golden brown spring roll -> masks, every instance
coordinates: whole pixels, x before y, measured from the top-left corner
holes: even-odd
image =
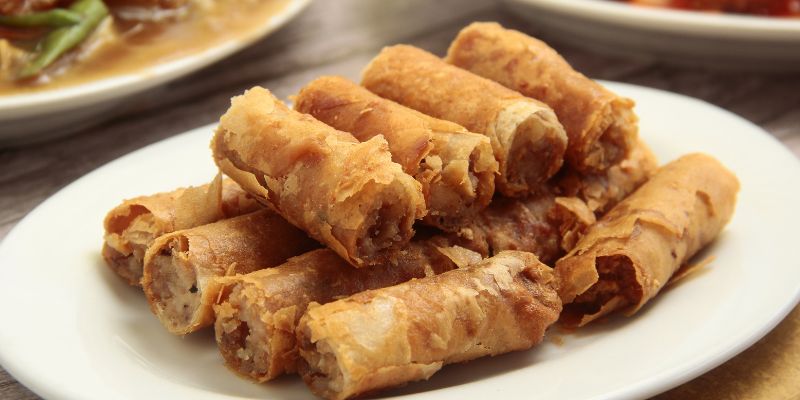
[[[618,96],[596,82],[576,71],[553,49],[543,42],[518,31],[505,29],[497,23],[473,23],[461,31],[450,46],[446,60],[450,63],[497,82],[526,96],[537,99],[552,107],[566,131],[569,139],[565,157],[570,166],[581,172],[602,171],[624,159],[635,142],[638,133],[637,118],[633,111],[634,101]]]
[[[618,309],[624,309],[627,315],[633,314],[658,293],[677,271],[699,250],[715,238],[732,216],[739,187],[738,179],[714,158],[703,154],[690,154],[668,164],[661,169],[633,194],[617,205],[596,224],[592,226],[569,254],[557,262],[556,271],[560,284],[560,295],[565,305],[562,321],[568,326],[581,326]]]
[[[548,216],[554,204],[554,196],[547,194],[528,197],[524,199],[512,199],[501,197],[496,198],[487,208],[468,224],[464,225],[456,234],[448,236],[453,242],[477,252],[483,256],[488,257],[503,250],[518,250],[532,252],[541,260],[546,263],[554,260],[560,253],[557,228],[549,220]]]
[[[217,319],[215,325],[217,343],[227,366],[237,374],[254,381],[263,382],[283,374],[295,372],[298,357],[295,327],[310,302],[325,303],[366,290],[390,286],[416,278],[430,276],[480,261],[481,257],[477,253],[458,247],[439,249],[430,242],[412,242],[400,255],[396,265],[382,265],[359,269],[352,268],[335,253],[328,249],[316,250],[293,258],[281,266],[244,275],[222,278],[215,282],[221,295],[215,308]]]
[[[463,219],[471,216],[488,205],[494,192],[494,176],[498,168],[490,142],[486,136],[472,133],[452,122],[436,119],[375,95],[362,87],[341,77],[327,76],[314,80],[301,90],[295,100],[295,109],[308,114],[335,128],[352,133],[358,140],[365,141],[379,134],[386,138],[394,161],[400,164],[404,170],[422,184],[422,190],[425,195],[428,213],[422,221],[445,230],[453,230]]]
[[[242,274],[282,264],[289,258],[320,246],[302,231],[293,226],[271,210],[263,209],[253,213],[160,236],[147,251],[144,262],[143,288],[153,312],[171,333],[184,335],[212,324],[214,320],[213,305],[219,293],[208,283],[215,278],[236,274]]]
[[[393,162],[386,141],[380,135],[360,144],[350,133],[339,131],[307,115],[289,109],[266,89],[256,87],[232,99],[232,105],[222,117],[211,147],[218,166],[250,193],[269,205],[290,222],[335,251],[354,266],[359,267],[379,263],[393,251],[408,243],[413,234],[412,223],[425,215],[424,199],[419,183],[402,171],[401,166]]]
[[[475,251],[486,257],[507,250],[517,250],[535,253],[542,262],[551,265],[574,245],[574,238],[595,222],[595,216],[581,200],[576,198],[558,197],[548,193],[522,199],[496,198],[491,205],[468,224],[463,226],[458,233],[447,236],[450,242]]]
[[[546,329],[557,320],[561,307],[551,269],[537,260],[533,254],[524,252],[504,252],[472,266],[386,288],[367,291],[324,305],[311,305],[300,321],[297,330],[300,354],[299,373],[314,393],[327,399],[346,399],[360,394],[428,378],[446,364],[462,362],[489,355],[496,355],[530,348],[541,341]]]
[[[560,168],[567,143],[567,137],[553,110],[545,104],[529,98],[489,80],[448,64],[434,55],[412,46],[399,45],[385,48],[367,67],[363,74],[363,85],[374,93],[429,115],[457,123],[474,132],[484,134],[490,138],[495,157],[499,163],[498,190],[506,196],[522,196],[534,190]]]
[[[196,187],[181,188],[173,191],[127,200],[109,212],[104,221],[105,234],[102,254],[107,263],[116,273],[130,284],[136,286],[141,285],[143,259],[147,248],[158,237],[164,234],[205,224],[255,211],[264,207],[259,204],[233,181],[218,176],[212,183]]]
[[[559,196],[576,197],[584,201],[589,208],[599,216],[604,214],[642,184],[655,172],[658,167],[657,159],[650,149],[640,138],[626,158],[619,163],[602,172],[586,173],[581,173],[570,167],[563,168],[552,181],[550,185]]]
[[[625,160],[603,172],[582,175],[567,167],[538,194],[522,199],[513,199],[498,197],[469,223],[462,226],[456,238],[452,235],[448,236],[452,243],[469,248],[485,256],[489,256],[503,250],[519,250],[533,252],[544,263],[553,266],[556,260],[571,250],[589,226],[599,217],[646,181],[657,168],[654,156],[644,143],[640,142]]]

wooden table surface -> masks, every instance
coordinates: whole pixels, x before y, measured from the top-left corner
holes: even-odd
[[[216,121],[228,106],[230,97],[253,85],[264,85],[283,98],[295,92],[306,82],[322,74],[338,74],[357,79],[360,70],[385,44],[410,43],[442,55],[458,29],[473,21],[493,20],[538,36],[560,51],[575,68],[593,78],[626,82],[672,91],[699,98],[743,116],[776,137],[800,156],[800,73],[777,75],[742,72],[725,72],[667,65],[658,61],[612,57],[559,43],[558,37],[529,25],[493,2],[476,0],[415,1],[317,0],[294,21],[266,39],[222,62],[132,100],[118,117],[65,139],[13,149],[0,149],[0,240],[24,216],[41,202],[74,180],[111,160],[149,144],[202,125]],[[661,400],[691,398],[742,399],[800,399],[800,308],[796,308],[776,329],[751,348],[723,365],[690,382],[657,397]],[[38,399],[0,368],[0,399]]]

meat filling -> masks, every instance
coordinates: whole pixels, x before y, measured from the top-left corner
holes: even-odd
[[[609,305],[614,309],[620,309],[631,304],[636,304],[642,295],[641,290],[636,283],[635,271],[631,259],[623,255],[600,256],[595,260],[599,280],[586,291],[577,296],[573,302],[565,306],[562,319],[579,321],[586,316],[590,317],[600,312],[602,308]],[[606,313],[613,311],[609,309]]]
[[[309,340],[310,335],[307,331],[305,335],[297,335],[302,338],[300,346],[306,349],[314,348],[313,352],[309,350],[301,363],[312,372],[306,382],[311,388],[314,393],[329,393],[333,395],[341,392],[345,384],[346,378],[338,367],[336,356],[328,344],[323,340],[312,344]]]
[[[562,164],[562,158],[567,142],[566,136],[554,116],[542,111],[541,107],[523,102],[510,105],[498,115],[495,131],[499,146],[506,151],[505,161],[500,171],[508,186],[505,195],[522,195],[530,192],[533,187],[544,181],[555,173]]]
[[[183,330],[190,326],[201,303],[201,294],[196,273],[193,267],[188,263],[188,242],[184,240],[175,240],[170,245],[170,250],[156,255],[153,261],[152,278],[152,292],[155,299],[154,304],[161,320],[175,330]]]
[[[244,377],[257,381],[262,381],[267,378],[270,371],[270,336],[267,331],[267,324],[261,319],[269,315],[268,311],[248,299],[258,297],[256,288],[243,284],[238,284],[230,292],[226,301],[217,306],[217,320],[216,327],[220,350],[228,365],[237,373],[245,373]]]

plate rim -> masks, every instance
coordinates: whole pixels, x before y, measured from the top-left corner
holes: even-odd
[[[292,20],[311,3],[311,0],[288,0],[279,12],[269,16],[266,22],[241,37],[226,40],[215,46],[161,63],[152,65],[143,69],[58,88],[27,93],[0,96],[0,121],[7,119],[11,120],[43,113],[55,112],[82,107],[111,99],[121,99],[190,74],[228,57],[276,31]]]
[[[635,398],[657,394],[686,382],[702,374],[727,361],[760,340],[788,315],[800,300],[800,283],[798,283],[790,301],[777,308],[767,320],[756,329],[739,334],[733,345],[711,357],[697,357],[682,364],[676,365],[632,386],[625,387],[593,398]],[[12,228],[0,244],[0,260],[5,258],[6,248],[22,230],[19,226],[28,226],[40,210],[54,202],[58,202],[65,192],[80,182],[89,179],[101,170],[113,169],[116,163],[125,163],[127,159],[134,157],[139,153],[160,146],[164,146],[174,141],[179,141],[189,136],[212,131],[216,124],[213,123],[191,129],[182,133],[142,147],[101,165],[65,186],[39,204]],[[741,117],[720,107],[692,97],[659,89],[619,82],[599,81],[613,90],[617,87],[628,87],[682,100],[689,101],[709,106],[723,112],[728,116],[748,125],[765,138],[777,145],[776,149],[791,157],[795,162],[795,174],[800,176],[800,160],[779,141],[763,129]],[[24,371],[24,366],[8,358],[0,345],[0,364],[17,381],[35,393],[47,398],[63,398],[54,388],[48,386],[46,380],[29,371]],[[0,268],[1,274],[5,268]]]
[[[505,0],[525,5],[543,8],[549,11],[600,22],[611,23],[657,31],[676,33],[695,33],[707,36],[754,40],[782,41],[796,43],[800,42],[800,18],[794,19],[740,15],[706,13],[684,10],[678,10],[637,6],[605,0]]]

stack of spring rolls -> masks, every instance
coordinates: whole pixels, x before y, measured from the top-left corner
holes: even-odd
[[[168,331],[182,336],[212,325],[223,361],[234,373],[258,383],[286,374],[299,374],[315,394],[330,399],[344,399],[429,378],[444,365],[531,348],[541,342],[548,328],[557,322],[574,329],[616,312],[633,315],[671,281],[687,273],[691,257],[718,235],[734,213],[738,179],[710,155],[688,154],[659,168],[649,147],[639,139],[633,100],[619,96],[577,72],[555,51],[541,41],[493,23],[473,23],[458,34],[444,59],[409,45],[385,47],[365,68],[361,84],[331,75],[311,81],[295,96],[293,110],[259,86],[233,98],[211,143],[214,162],[228,178],[216,177],[209,184],[127,200],[107,214],[103,258],[124,281],[142,288],[152,310]]]

